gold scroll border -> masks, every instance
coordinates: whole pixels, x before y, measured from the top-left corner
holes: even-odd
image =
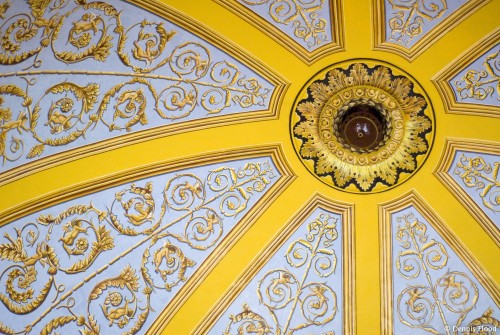
[[[342,1],[338,0],[334,0],[330,2],[330,18],[332,19],[331,32],[333,42],[328,43],[317,49],[312,51],[308,51],[284,32],[248,8],[232,0],[212,0],[236,15],[241,17],[255,27],[271,38],[277,43],[281,45],[309,66],[315,61],[320,58],[338,52],[345,51],[344,32],[344,23],[342,5]]]
[[[471,197],[448,173],[455,156],[456,151],[461,150],[467,151],[473,153],[479,153],[500,155],[500,148],[499,143],[478,140],[446,138],[444,152],[436,169],[433,173],[441,182],[469,212],[493,240],[500,249],[500,230],[489,217],[485,214],[483,210]]]
[[[446,106],[446,112],[451,113],[493,117],[500,118],[500,106],[496,105],[477,104],[469,103],[463,103],[456,101],[455,92],[452,88],[449,83],[458,73],[467,67],[488,50],[500,41],[500,28],[499,27],[472,46],[451,63],[434,77],[431,80],[437,88],[440,95]]]
[[[342,242],[343,258],[342,262],[343,276],[343,304],[344,312],[343,327],[345,335],[355,334],[355,270],[354,265],[355,251],[354,228],[354,204],[344,203],[330,200],[320,194],[314,194],[305,206],[297,212],[294,216],[271,240],[266,247],[264,247],[257,257],[235,281],[221,299],[215,303],[213,307],[202,320],[193,331],[191,335],[206,334],[211,329],[231,304],[261,269],[272,257],[287,240],[304,222],[311,213],[318,208],[321,208],[342,215],[342,230],[343,238]]]
[[[281,144],[272,144],[263,146],[246,147],[229,150],[222,150],[201,155],[156,163],[77,184],[31,200],[0,213],[0,227],[6,223],[57,204],[139,179],[145,178],[176,171],[176,170],[193,168],[215,163],[224,162],[229,160],[244,159],[266,156],[270,157],[281,176],[276,182],[221,242],[163,310],[147,332],[149,334],[157,334],[172,318],[182,305],[216,265],[219,258],[227,254],[234,244],[243,236],[259,217],[288,186],[296,177],[286,160]]]
[[[269,68],[263,63],[253,58],[238,47],[211,30],[207,27],[184,14],[156,0],[126,0],[130,3],[134,4],[164,19],[168,20],[216,47],[244,64],[275,86],[272,96],[269,102],[269,109],[250,112],[242,112],[230,115],[213,117],[160,126],[130,134],[121,135],[117,137],[54,154],[22,165],[0,173],[0,186],[7,184],[32,174],[66,163],[82,158],[117,149],[122,147],[189,131],[211,128],[220,124],[226,125],[242,123],[249,121],[257,121],[274,120],[279,118],[279,113],[287,89],[290,83]]]
[[[431,206],[427,204],[415,190],[410,190],[409,192],[389,202],[379,204],[379,237],[381,242],[380,247],[380,254],[381,260],[380,264],[381,282],[381,335],[394,335],[393,322],[393,294],[392,285],[393,281],[392,266],[392,262],[393,258],[392,253],[391,214],[412,205],[436,231],[444,241],[457,255],[491,297],[496,304],[500,306],[500,288],[493,278],[483,269],[475,258],[437,215],[431,210]]]
[[[387,51],[392,52],[404,58],[410,62],[414,60],[440,38],[450,31],[456,26],[482,7],[492,0],[469,1],[461,7],[427,33],[415,44],[409,49],[395,43],[387,42],[386,37],[386,26],[385,7],[384,0],[373,0],[374,9],[373,12],[374,34],[373,43],[373,50]]]

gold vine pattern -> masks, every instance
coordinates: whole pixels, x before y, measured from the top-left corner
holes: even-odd
[[[448,8],[448,4],[446,0],[434,0],[430,1],[426,0],[422,1],[416,0],[407,1],[401,0],[389,0],[388,2],[394,11],[393,16],[388,21],[390,32],[389,40],[405,46],[409,45],[423,33],[426,22],[430,22],[442,17]]]
[[[260,304],[266,308],[269,314],[267,318],[254,312],[248,304],[244,304],[242,313],[229,316],[230,321],[223,334],[227,335],[236,334],[240,335],[249,334],[286,334],[291,335],[302,329],[306,329],[311,326],[323,326],[333,321],[337,313],[338,305],[336,291],[328,284],[328,279],[335,272],[337,264],[337,257],[332,247],[338,236],[336,228],[337,219],[326,213],[321,213],[318,217],[308,224],[306,238],[293,241],[289,246],[286,252],[285,258],[289,266],[297,271],[284,268],[273,269],[262,275],[258,282],[257,293]],[[311,279],[311,272],[321,280]],[[322,335],[330,335],[334,332],[327,332]]]
[[[0,302],[12,315],[33,315],[23,329],[14,330],[3,322],[9,318],[1,318],[0,330],[4,334],[27,334],[36,329],[42,334],[47,335],[57,332],[90,335],[117,333],[135,335],[143,328],[152,312],[158,313],[168,304],[152,307],[152,296],[160,291],[166,291],[170,298],[190,278],[194,271],[231,229],[234,219],[247,209],[250,199],[265,191],[277,176],[274,167],[268,162],[256,161],[236,167],[220,166],[209,171],[205,178],[192,173],[180,173],[169,177],[161,193],[155,193],[153,181],[142,181],[122,186],[108,205],[99,200],[99,206],[92,203],[72,205],[55,215],[47,211],[12,231],[3,233],[6,243],[0,244],[0,259],[3,264],[0,279],[5,291],[0,293]],[[87,301],[80,301],[86,292],[77,292],[85,285],[89,286]],[[119,268],[119,273],[107,274]],[[57,310],[58,317],[51,316]]]
[[[117,3],[85,0],[59,0],[54,2],[39,0],[13,3],[7,0],[1,4],[0,43],[0,65],[12,67],[13,72],[3,71],[2,77],[17,80],[0,85],[0,155],[3,164],[42,156],[48,147],[57,148],[73,143],[79,146],[95,134],[108,130],[113,136],[154,126],[195,118],[209,117],[230,110],[265,109],[272,92],[272,86],[255,75],[243,72],[235,62],[219,58],[212,49],[190,36],[184,36],[177,26],[165,21],[145,19],[127,24],[122,23],[122,10]],[[65,64],[61,69],[46,69],[46,62]],[[18,13],[22,6],[27,7],[26,12]],[[111,71],[115,66],[124,70]],[[129,78],[118,83],[119,78]],[[54,59],[49,59],[48,54],[53,55]]]
[[[320,17],[319,11],[323,8],[325,0],[319,0],[308,1],[300,0],[242,0],[240,1],[249,6],[256,6],[265,4],[269,6],[268,13],[274,22],[286,26],[290,25],[293,29],[293,33],[296,38],[303,41],[310,48],[316,48],[328,42],[328,36],[326,32],[330,25],[329,20]]]
[[[500,101],[500,51],[496,51],[488,55],[482,63],[483,67],[482,69],[469,69],[459,80],[455,80],[453,83],[454,88],[461,99],[473,99],[479,101],[485,100],[486,98],[496,96],[496,100]]]
[[[479,195],[484,206],[494,212],[500,212],[500,183],[499,176],[500,162],[497,161],[492,164],[488,163],[484,158],[480,156],[468,157],[462,153],[454,168],[453,173],[459,177],[462,180],[466,187],[480,191]]]
[[[450,270],[449,255],[446,247],[440,242],[429,238],[426,225],[418,220],[411,212],[395,219],[399,222],[396,233],[396,240],[400,242],[399,246],[401,250],[396,254],[395,265],[399,276],[408,281],[405,288],[398,294],[395,302],[397,310],[397,317],[402,324],[411,328],[421,329],[432,334],[443,334],[443,330],[449,335],[454,330],[461,326],[468,313],[475,308],[479,297],[479,291],[474,281],[465,273],[458,271]],[[447,265],[448,269],[442,274]]]

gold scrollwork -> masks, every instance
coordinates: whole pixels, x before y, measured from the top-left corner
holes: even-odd
[[[486,57],[483,63],[483,68],[485,69],[479,70],[473,69],[467,70],[463,77],[454,81],[453,85],[461,99],[465,99],[469,98],[477,100],[484,100],[489,96],[493,96],[496,92],[497,100],[500,100],[500,57],[499,59],[500,51],[496,51]]]
[[[8,73],[3,76],[20,78],[26,82],[26,89],[19,84],[0,85],[0,156],[4,163],[16,161],[24,157],[29,160],[42,156],[48,147],[61,147],[76,141],[80,143],[92,137],[94,129],[106,126],[110,132],[128,132],[152,125],[151,119],[170,121],[184,119],[199,109],[204,115],[218,114],[232,106],[243,108],[265,106],[272,90],[255,77],[243,75],[237,65],[225,59],[215,59],[211,49],[202,42],[187,40],[177,41],[178,29],[167,22],[144,20],[124,25],[121,19],[121,12],[116,5],[103,2],[62,1],[52,4],[47,1],[36,0],[27,2],[31,12],[15,13],[7,1],[3,7],[2,16],[8,17],[1,26],[0,65],[14,65],[33,59],[23,70]],[[54,69],[40,69],[51,51],[56,60],[72,66],[82,62],[109,62],[115,48],[118,61],[127,68],[117,72],[70,68],[69,70]],[[62,74],[92,78],[78,81],[71,79],[52,84],[48,89],[40,78]],[[99,76],[111,76],[115,79],[128,78],[108,88],[104,81],[99,81]],[[36,103],[32,104],[35,92],[45,92]]]
[[[388,0],[393,10],[397,10],[393,17],[389,19],[390,35],[389,39],[403,45],[407,45],[415,38],[423,33],[423,27],[425,24],[425,20],[430,21],[435,20],[443,16],[448,8],[447,0],[419,1]]]
[[[295,37],[303,41],[311,48],[325,43],[329,39],[326,34],[326,30],[328,23],[325,19],[320,17],[319,12],[324,5],[324,0],[302,1],[304,0],[256,0],[243,0],[244,3],[250,6],[254,6],[269,3],[268,13],[276,23],[286,25],[291,25],[293,29],[293,33]]]
[[[222,166],[212,169],[205,179],[190,172],[173,175],[166,181],[163,191],[155,195],[152,181],[132,183],[123,187],[115,193],[110,205],[101,210],[91,203],[87,205],[77,204],[68,207],[56,215],[49,213],[39,214],[35,220],[15,229],[15,237],[8,232],[3,235],[8,242],[0,245],[0,260],[8,263],[0,275],[0,281],[5,291],[0,293],[0,302],[14,315],[31,314],[49,299],[53,299],[48,308],[16,334],[26,334],[36,327],[41,327],[41,334],[49,334],[56,330],[61,332],[70,331],[90,335],[105,334],[107,328],[121,329],[124,334],[137,334],[152,312],[151,295],[159,290],[173,291],[189,279],[200,262],[193,260],[192,253],[206,252],[218,243],[230,227],[223,224],[223,217],[234,217],[243,211],[254,194],[264,192],[275,176],[273,165],[268,162],[251,162],[236,168]],[[118,261],[126,263],[119,274],[111,275],[99,281],[89,290],[86,313],[77,307],[83,304],[73,294]],[[88,270],[91,265],[97,265],[98,270],[90,273],[73,287],[66,287],[68,276],[74,276]],[[132,247],[117,249],[123,235],[130,237],[143,235]],[[141,249],[140,264],[133,265],[127,259],[136,249]],[[114,259],[107,259],[99,265],[101,253],[115,253]],[[54,309],[65,310],[63,314],[46,321]],[[0,331],[12,335],[11,328],[0,322]],[[171,219],[165,222],[165,215],[168,211]]]
[[[418,328],[434,334],[442,333],[437,328],[446,329],[446,333],[450,335],[451,317],[456,318],[455,327],[458,329],[470,311],[476,306],[479,296],[479,292],[476,284],[467,274],[449,269],[443,274],[437,274],[437,270],[442,270],[448,263],[448,252],[443,244],[433,239],[429,241],[427,233],[427,226],[421,222],[412,213],[396,218],[402,225],[398,226],[396,237],[404,251],[399,251],[396,262],[398,274],[407,280],[418,280],[418,284],[409,284],[397,295],[397,314],[401,323],[412,328]],[[437,314],[442,326],[438,326],[435,319]]]
[[[467,157],[463,154],[462,154],[455,166],[454,173],[460,177],[464,183],[466,187],[481,190],[479,194],[482,200],[484,206],[495,212],[500,212],[500,181],[498,178],[500,166],[500,162],[494,162],[493,166],[485,161],[483,157],[479,156],[471,157]]]
[[[273,269],[264,274],[258,282],[257,293],[260,304],[266,306],[274,326],[264,316],[254,313],[246,303],[243,307],[243,312],[235,316],[229,316],[230,322],[226,328],[224,334],[248,334],[258,332],[262,334],[272,333],[281,334],[293,334],[297,331],[314,325],[319,326],[325,325],[334,319],[337,311],[337,295],[331,286],[326,282],[310,281],[310,275],[312,271],[321,278],[327,278],[334,273],[336,266],[336,259],[335,252],[332,247],[337,238],[336,219],[323,212],[307,226],[308,232],[306,238],[293,241],[287,250],[285,257],[289,266],[300,271],[295,271],[284,269]],[[283,315],[287,318],[282,320]]]

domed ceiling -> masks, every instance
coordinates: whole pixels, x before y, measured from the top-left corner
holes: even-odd
[[[500,121],[499,1],[404,0],[214,0],[184,1],[0,0],[0,155],[2,159],[0,178],[0,333],[5,334],[391,334],[492,334],[500,325],[500,231]]]

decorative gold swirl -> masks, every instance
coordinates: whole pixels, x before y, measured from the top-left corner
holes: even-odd
[[[480,190],[479,196],[481,197],[483,205],[494,212],[500,212],[500,182],[499,178],[500,162],[494,162],[493,166],[486,162],[482,156],[468,157],[462,153],[454,169],[454,174],[458,175],[462,180],[466,187]]]
[[[299,283],[293,274],[283,270],[273,270],[266,274],[259,282],[259,286],[257,291],[260,302],[269,308],[276,309],[282,309],[291,302],[298,291],[298,287]]]
[[[397,298],[397,311],[398,317],[402,324],[412,328],[418,328],[434,334],[442,333],[437,329],[441,327],[450,335],[450,316],[445,317],[445,310],[452,313],[456,320],[456,326],[460,326],[467,315],[476,305],[479,296],[479,292],[475,283],[464,273],[456,271],[448,271],[442,275],[442,269],[448,265],[448,252],[443,244],[433,239],[428,242],[427,229],[426,225],[418,220],[412,213],[397,218],[397,221],[403,223],[397,230],[396,237],[404,251],[400,251],[396,261],[396,266],[400,275],[405,279],[416,281],[408,283],[406,288],[401,291]],[[441,322],[441,326],[437,326],[434,316],[438,315]]]
[[[336,224],[336,219],[326,213],[322,213],[307,225],[307,238],[296,240],[290,243],[285,255],[286,259],[292,270],[280,269],[268,270],[257,283],[257,294],[260,304],[264,305],[269,311],[270,317],[274,324],[272,329],[269,325],[269,321],[259,315],[253,320],[262,326],[260,330],[273,329],[273,333],[280,334],[293,334],[297,331],[313,325],[320,326],[331,322],[335,317],[337,310],[337,297],[335,291],[327,284],[309,280],[312,270],[316,271],[316,276],[327,278],[334,273],[336,266],[336,257],[332,246],[337,237]],[[237,328],[240,334],[248,332],[258,325],[250,319],[251,312],[249,306],[245,305],[244,310],[238,317],[230,316],[230,322],[226,329],[225,334],[231,334],[231,329]],[[302,318],[298,317],[299,310]]]
[[[300,298],[301,304],[301,310],[302,314],[307,321],[306,323],[299,325],[291,329],[292,332],[299,329],[305,328],[309,325],[320,325],[325,324],[333,320],[337,311],[337,300],[335,292],[327,285],[319,283],[309,283],[302,291],[302,297]]]
[[[231,323],[226,329],[223,334],[226,335],[236,334],[239,335],[262,334],[267,334],[271,333],[271,329],[268,325],[264,318],[258,314],[253,312],[247,304],[243,305],[243,310],[240,314],[230,316]],[[232,333],[231,329],[233,325],[237,332],[238,333]]]
[[[165,199],[170,208],[177,210],[184,210],[193,209],[201,205],[205,199],[206,195],[205,188],[202,181],[197,176],[190,174],[185,174],[177,176],[169,181],[165,189]]]
[[[7,160],[12,161],[18,159],[22,153],[24,145],[23,139],[15,135],[11,135],[11,145],[7,146],[7,135],[15,131],[19,134],[22,134],[29,131],[28,124],[28,116],[23,110],[24,108],[29,106],[31,102],[31,98],[20,88],[16,85],[0,85],[0,157],[2,157],[4,162]],[[8,96],[22,100],[8,105],[9,100]],[[17,118],[15,118],[12,107],[17,105],[19,109]]]
[[[324,0],[315,0],[311,1],[299,0],[243,0],[243,2],[249,6],[255,6],[265,4],[269,4],[268,13],[274,22],[287,26],[291,26],[295,37],[303,41],[310,48],[324,44],[328,38],[326,30],[328,23],[326,19],[320,17],[319,13],[324,5]]]
[[[497,101],[500,100],[500,93],[499,89],[500,77],[500,51],[496,51],[488,55],[483,62],[483,69],[473,69],[467,70],[463,77],[459,80],[455,80],[453,84],[461,99],[472,99],[480,101],[492,96],[497,95]]]
[[[435,20],[443,16],[448,8],[447,1],[445,0],[427,0],[421,1],[413,0],[409,1],[399,0],[388,0],[394,11],[394,17],[389,19],[390,35],[389,39],[400,44],[407,46],[414,39],[423,33],[423,28],[425,24],[425,20],[430,21]]]
[[[218,210],[237,189],[245,189],[247,202],[256,192],[263,192],[275,176],[273,166],[268,162],[245,163],[240,169],[223,166],[214,168],[205,179],[192,173],[172,174],[166,182],[163,191],[155,194],[152,181],[143,181],[120,187],[110,200],[106,210],[101,210],[92,204],[74,204],[54,214],[50,210],[37,216],[35,222],[29,222],[20,228],[15,228],[16,235],[12,237],[8,232],[4,234],[7,243],[0,244],[0,260],[8,262],[0,276],[0,282],[6,290],[0,293],[0,301],[13,314],[30,314],[52,298],[51,304],[17,334],[26,334],[36,327],[40,332],[48,334],[55,331],[99,335],[110,327],[121,328],[124,334],[132,335],[139,332],[153,309],[150,305],[152,293],[159,290],[171,291],[189,279],[198,262],[192,259],[192,253],[204,257],[203,253],[216,245],[226,233],[222,218],[237,215],[233,212]],[[138,248],[143,248],[141,262],[135,269],[128,264],[118,276],[102,280],[90,290],[86,315],[76,315],[76,301],[73,294],[93,279]],[[69,289],[58,281],[88,270],[93,265],[99,267]],[[116,249],[120,235],[134,236],[143,235],[129,248]],[[50,314],[56,309],[65,309],[67,314],[55,316]],[[98,264],[101,254],[108,253],[104,264]],[[0,323],[0,329],[9,334],[11,329]],[[233,178],[230,183],[216,182],[224,180],[224,175]],[[144,283],[141,289],[137,272],[142,278]],[[165,221],[167,214],[177,216]],[[156,195],[163,201],[160,207]]]
[[[133,184],[128,188],[116,193],[114,202],[111,207],[109,218],[110,222],[114,228],[122,234],[133,236],[141,234],[148,235],[159,227],[160,220],[154,222],[154,216],[156,205],[152,194],[153,190],[151,182],[147,182],[144,187]]]

